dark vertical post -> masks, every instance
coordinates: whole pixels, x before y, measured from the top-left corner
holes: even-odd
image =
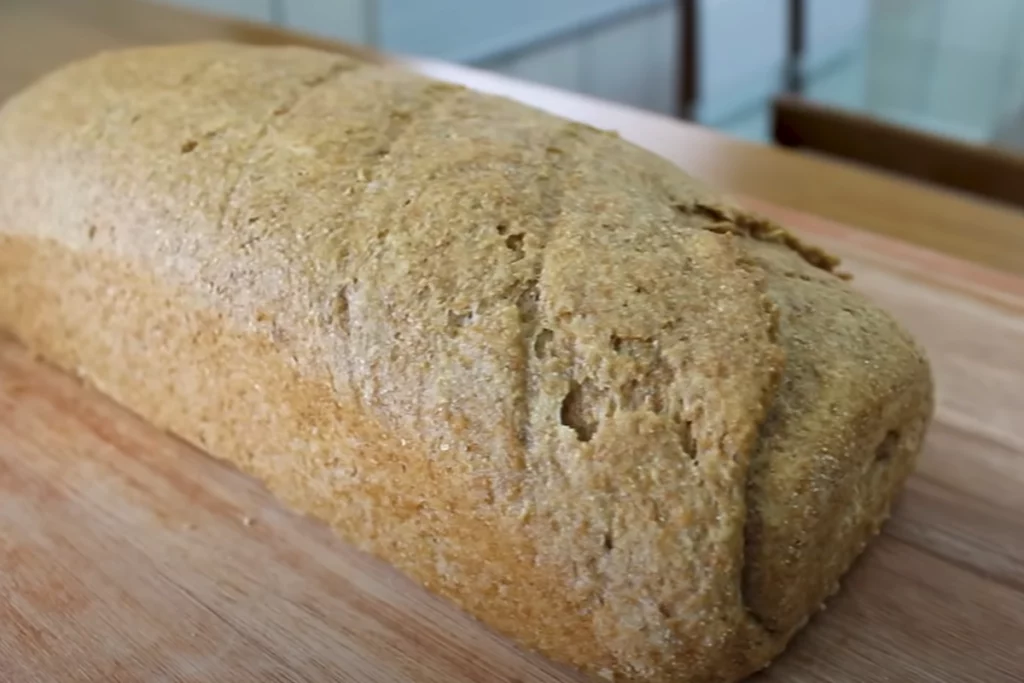
[[[786,68],[785,85],[786,91],[791,94],[800,94],[804,87],[801,63],[805,48],[806,25],[805,0],[788,0],[788,47]]]
[[[678,48],[680,60],[678,78],[678,117],[689,120],[694,119],[699,93],[699,27],[698,4],[701,0],[679,0],[679,43]]]

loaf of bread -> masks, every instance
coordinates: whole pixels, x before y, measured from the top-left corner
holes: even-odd
[[[899,326],[834,274],[835,260],[769,223],[726,203],[669,163],[610,134],[514,103],[398,70],[312,50],[204,44],[106,53],[61,69],[9,101],[0,112],[0,324],[49,361],[80,376],[143,417],[259,478],[286,503],[327,522],[348,541],[378,556],[524,646],[607,679],[653,683],[733,681],[766,665],[837,587],[838,580],[880,526],[919,449],[932,406],[930,371],[921,350]]]

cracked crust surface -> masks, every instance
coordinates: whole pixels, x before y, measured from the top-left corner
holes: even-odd
[[[347,539],[387,560],[498,630],[561,661],[620,680],[657,683],[735,680],[769,662],[828,594],[882,520],[916,453],[931,408],[930,377],[922,354],[904,332],[830,272],[836,261],[772,225],[728,206],[669,163],[601,131],[405,72],[299,48],[256,48],[210,44],[104,54],[55,73],[6,105],[0,116],[0,323],[55,363],[78,373],[145,417],[259,477],[282,499],[329,522]]]

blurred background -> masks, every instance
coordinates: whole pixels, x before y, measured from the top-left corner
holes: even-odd
[[[393,52],[433,57],[470,65],[695,121],[741,138],[768,142],[772,137],[772,101],[781,93],[796,93],[810,101],[961,141],[1024,149],[1024,0],[353,0],[163,0],[175,4],[272,23]]]

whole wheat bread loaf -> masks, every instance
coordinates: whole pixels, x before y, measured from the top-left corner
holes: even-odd
[[[880,525],[919,448],[932,404],[929,368],[919,348],[898,325],[833,273],[834,259],[724,201],[663,159],[603,132],[514,103],[390,68],[310,50],[204,44],[102,54],[53,73],[7,103],[0,113],[0,323],[43,357],[79,375],[145,418],[256,476],[289,505],[329,522],[345,539],[389,562],[492,627],[556,659],[616,680],[658,682],[732,681],[767,664],[820,605]]]

